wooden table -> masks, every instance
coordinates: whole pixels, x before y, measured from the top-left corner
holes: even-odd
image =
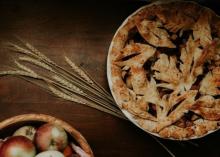
[[[106,58],[110,42],[117,28],[127,16],[147,2],[131,0],[99,1],[84,1],[80,2],[51,0],[29,0],[17,1],[9,0],[1,1],[0,2],[0,39],[1,43],[8,41],[14,40],[14,35],[17,35],[28,41],[47,55],[59,64],[67,68],[68,66],[64,63],[63,56],[65,54],[85,69],[103,86],[108,89],[106,74]],[[93,109],[56,98],[43,91],[43,90],[31,84],[17,78],[9,77],[0,78],[0,120],[4,120],[8,117],[24,113],[42,113],[51,115],[63,119],[79,130],[87,139],[94,151],[96,157],[165,157],[169,155],[153,138],[130,123],[111,116]],[[166,140],[161,140],[168,148],[174,152],[176,156],[208,156],[215,157],[220,156],[219,142],[220,140],[219,131],[200,140],[192,141],[199,144],[198,147],[186,142],[177,142]],[[6,68],[2,66],[12,64],[14,54],[10,53],[1,46],[0,53],[0,60],[1,70]],[[220,3],[216,1],[210,1],[209,5],[215,10],[219,12]]]

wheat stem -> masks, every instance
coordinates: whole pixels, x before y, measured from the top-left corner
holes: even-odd
[[[90,96],[87,97],[87,98],[92,101],[110,110],[113,112],[114,112],[121,115],[122,116],[123,116],[122,112],[117,109],[119,108],[114,108],[109,105],[105,104],[107,103],[103,104],[103,102],[97,99]]]
[[[52,82],[55,84],[60,86],[61,87],[67,89],[65,90],[69,90],[75,93],[83,96],[91,100],[104,107],[114,112],[122,115],[121,111],[118,110],[118,108],[111,107],[109,103],[109,105],[104,104],[106,105],[102,104],[106,102],[104,102],[101,100],[100,100],[96,97],[94,97],[90,95],[88,95],[85,93],[79,88],[75,86],[69,82],[56,75],[55,75],[51,77],[59,83],[61,84],[58,84],[50,80]]]
[[[108,113],[122,119],[128,120],[127,119],[124,115],[120,113],[120,114],[110,111],[112,110],[106,109],[105,105],[104,107],[99,105],[96,103],[95,103],[92,101],[88,99],[84,99],[84,100],[86,104],[85,105],[89,106],[102,111]],[[68,90],[65,89],[62,89],[62,91],[71,96],[72,96],[72,92],[71,94]]]
[[[62,77],[68,81],[74,84],[76,84],[81,88],[89,94],[87,95],[93,95],[97,97],[98,97],[104,101],[108,102],[110,104],[115,106],[115,105],[111,100],[110,102],[107,98],[106,100],[105,97],[101,94],[89,86],[87,86],[84,84],[83,84],[78,80],[74,78],[72,78],[72,79],[67,76],[61,72],[59,73],[55,73],[58,75]]]
[[[92,107],[103,112],[105,112],[109,114],[113,115],[122,119],[126,119],[123,115],[119,114],[116,113],[111,111],[111,110],[106,109],[105,107],[101,106],[96,103],[94,103],[94,102],[87,99],[83,99],[84,104],[85,103],[84,105],[91,107]],[[67,90],[63,88],[59,88],[59,87],[60,86],[56,87],[60,89],[60,92],[63,92],[64,94],[69,96],[72,97],[72,96],[77,97],[77,96]],[[59,95],[59,97],[64,99],[66,100],[73,101],[70,99],[65,99],[65,97],[60,97]],[[78,98],[80,98],[79,96]]]
[[[163,143],[158,139],[156,139],[158,138],[153,136],[153,135],[150,135],[154,140],[168,152],[171,157],[176,157]]]

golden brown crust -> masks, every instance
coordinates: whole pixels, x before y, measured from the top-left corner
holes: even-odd
[[[137,11],[124,22],[117,32],[113,39],[109,52],[110,78],[110,84],[113,95],[117,103],[133,122],[143,129],[161,137],[176,139],[189,139],[203,136],[210,132],[219,128],[218,122],[220,121],[220,102],[219,98],[220,76],[220,19],[214,12],[195,3],[189,2],[170,2],[168,3],[159,3],[144,7]]]

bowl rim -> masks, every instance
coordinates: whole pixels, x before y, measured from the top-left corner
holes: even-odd
[[[31,113],[29,114],[23,114],[11,117],[6,119],[1,122],[0,123],[0,130],[1,130],[7,127],[20,122],[24,122],[33,121],[51,123],[60,126],[77,141],[81,148],[92,157],[94,157],[93,151],[92,150],[90,146],[87,141],[81,133],[72,126],[66,122],[58,118],[49,115],[43,114],[39,114]]]

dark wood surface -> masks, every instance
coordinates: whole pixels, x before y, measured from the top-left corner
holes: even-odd
[[[19,36],[28,41],[59,64],[67,68],[63,59],[64,53],[85,69],[94,78],[103,86],[108,89],[106,74],[106,59],[109,45],[115,32],[118,27],[127,16],[147,2],[131,0],[109,1],[78,1],[77,4],[74,0],[70,1],[28,0],[18,1],[6,0],[4,1],[0,0],[0,39],[1,43],[14,40],[14,35]],[[153,138],[146,133],[142,131],[129,122],[119,119],[93,109],[59,99],[45,92],[38,87],[17,78],[9,77],[0,78],[0,121],[15,115],[26,113],[42,113],[51,115],[62,119],[71,124],[85,136],[94,151],[95,156],[100,157],[168,157],[169,155]],[[219,141],[220,141],[219,131],[200,140],[193,141],[200,145],[197,147],[187,142],[177,142],[166,140],[160,140],[177,156],[203,156],[220,157]],[[0,70],[7,68],[3,66],[12,64],[14,54],[7,51],[1,46],[0,49]],[[210,0],[208,5],[218,12],[219,2]]]

